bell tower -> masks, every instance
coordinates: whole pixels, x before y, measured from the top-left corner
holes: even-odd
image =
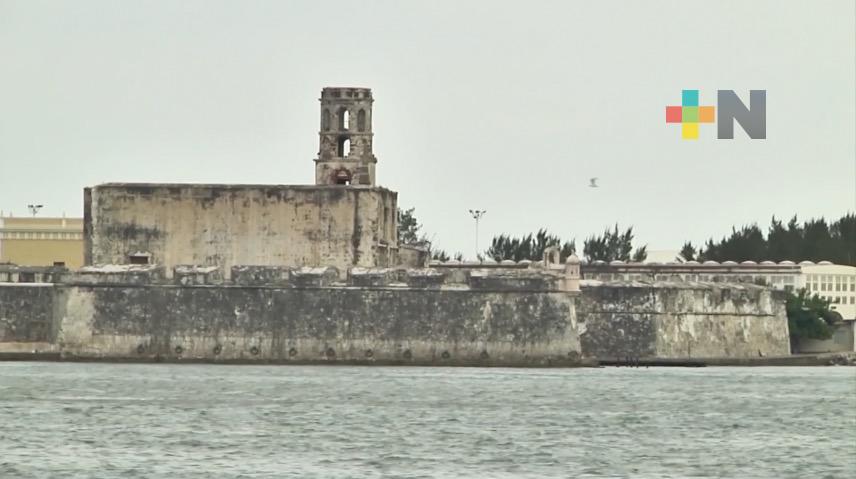
[[[367,88],[327,87],[321,91],[321,121],[319,137],[320,141],[318,157],[315,161],[316,185],[354,185],[375,186],[375,166],[377,161],[372,151],[372,105],[373,101],[371,90]]]

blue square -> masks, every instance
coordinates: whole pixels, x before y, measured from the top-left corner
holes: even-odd
[[[698,94],[698,90],[682,90],[682,106],[698,106],[699,104]]]

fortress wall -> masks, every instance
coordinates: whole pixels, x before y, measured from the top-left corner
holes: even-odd
[[[0,283],[0,352],[32,347],[36,341],[52,345],[66,357],[139,360],[179,360],[373,363],[378,364],[574,365],[578,358],[743,358],[789,354],[787,322],[782,294],[755,285],[715,283],[614,283],[584,282],[581,295],[567,290],[561,276],[527,270],[471,270],[463,280],[433,269],[352,269],[344,282],[333,268],[271,268],[238,266],[226,282],[213,268],[177,268],[174,279],[164,278],[158,267],[133,268],[112,273],[91,271],[70,276],[64,283],[39,285]]]
[[[84,205],[86,264],[129,264],[129,255],[139,252],[151,254],[151,262],[163,266],[169,275],[178,264],[219,265],[228,277],[232,265],[243,265],[335,266],[342,270],[352,266],[370,267],[390,264],[396,249],[396,193],[382,188],[327,186],[106,184],[86,189]]]
[[[63,330],[92,330],[91,336],[82,335],[74,341],[66,337],[65,353],[78,356],[148,358],[153,357],[295,361],[398,361],[422,363],[451,364],[474,361],[489,364],[541,363],[580,356],[570,297],[562,293],[506,293],[460,290],[367,289],[342,287],[313,288],[178,287],[162,286],[141,288],[109,287],[77,287],[71,296],[81,298],[63,324]]]
[[[45,283],[0,283],[0,352],[4,344],[52,342],[55,340],[55,321],[57,314],[56,308],[61,301],[61,296],[53,284]]]
[[[577,309],[581,345],[584,356],[606,359],[621,358],[697,358],[774,356],[790,354],[787,320],[782,293],[757,286],[744,284],[658,283],[598,283],[585,282]]]
[[[65,358],[87,358],[130,360],[160,360],[267,361],[304,363],[329,362],[394,364],[481,365],[576,365],[580,354],[571,293],[482,288],[435,288],[323,286],[317,287],[129,285],[115,284],[67,284],[38,290],[55,290],[59,307],[50,303],[49,297],[26,296],[26,287],[0,286],[3,300],[12,296],[20,307],[13,316],[16,323],[33,326],[44,317],[52,318],[57,326],[55,341]],[[23,340],[23,336],[6,337],[7,341]]]

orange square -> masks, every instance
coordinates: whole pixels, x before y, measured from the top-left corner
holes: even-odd
[[[701,123],[714,123],[714,118],[715,106],[700,106],[698,112],[698,121]]]

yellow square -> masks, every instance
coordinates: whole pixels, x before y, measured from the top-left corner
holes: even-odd
[[[698,139],[698,123],[682,123],[682,139]]]

